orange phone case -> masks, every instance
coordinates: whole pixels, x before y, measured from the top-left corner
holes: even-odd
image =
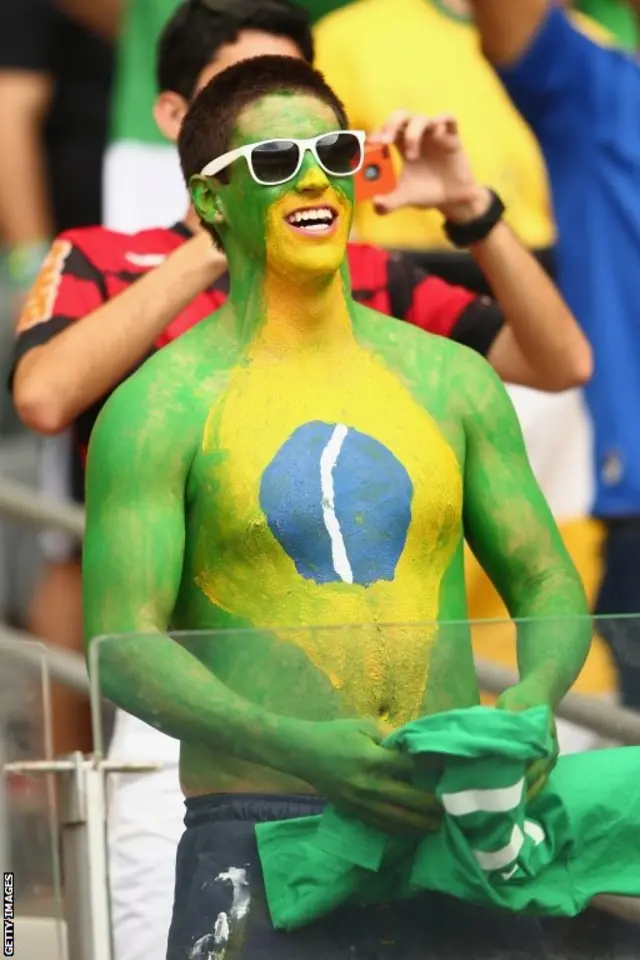
[[[373,198],[374,196],[388,194],[394,190],[397,183],[390,148],[386,145],[374,145],[365,148],[364,164],[355,176],[355,191],[356,201],[359,202]]]

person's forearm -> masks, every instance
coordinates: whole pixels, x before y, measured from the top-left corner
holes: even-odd
[[[0,72],[0,141],[4,146],[0,153],[0,240],[5,248],[46,240],[53,232],[49,202],[43,145],[43,114],[49,94],[49,83],[45,77],[17,72]]]
[[[206,669],[203,664],[175,641],[160,633],[150,633],[143,636],[121,636],[94,642],[95,646],[89,648],[89,669],[98,674],[102,694],[114,703],[169,736],[186,742],[203,744],[235,758],[269,767],[294,776],[299,774],[297,758],[304,739],[305,723],[273,714],[235,694]]]
[[[592,627],[587,599],[577,572],[560,567],[546,571],[538,578],[522,585],[517,603],[509,612],[517,622],[517,657],[521,683],[534,688],[545,701],[554,708],[572,687],[581,672],[588,655],[592,637]]]
[[[555,286],[531,253],[525,249],[506,224],[500,222],[484,241],[470,249],[502,309],[507,325],[502,342],[496,341],[494,355],[488,355],[492,363],[501,373],[502,356],[513,365],[516,351],[522,362],[523,375],[519,380],[529,381],[541,390],[558,391],[584,384],[591,377],[593,365],[591,348],[579,325]]]
[[[506,66],[516,61],[526,50],[544,18],[548,7],[549,0],[470,0],[471,6],[480,35],[484,51],[489,60],[498,66]]]
[[[226,270],[224,258],[213,250],[210,238],[203,235],[188,242],[168,257],[164,263],[121,294],[72,326],[43,346],[30,350],[19,363],[14,379],[13,396],[18,413],[26,425],[41,433],[56,433],[64,429],[95,402],[107,394],[144,359],[162,330]]]
[[[527,251],[504,222],[500,222],[483,241],[471,247],[471,252],[502,310],[506,324],[489,351],[488,358],[502,379],[550,391],[558,391],[584,384],[592,373],[592,356],[589,344],[558,290],[531,253]],[[458,223],[471,221],[484,214],[491,202],[487,188],[477,187],[473,198],[463,204],[453,205],[444,211],[446,216]]]

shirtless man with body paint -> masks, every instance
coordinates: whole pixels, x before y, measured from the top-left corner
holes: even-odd
[[[90,644],[104,634],[120,635],[98,648],[102,687],[111,700],[182,742],[181,781],[187,800],[187,829],[180,846],[168,960],[199,956],[320,960],[342,957],[424,960],[455,927],[468,937],[467,957],[493,956],[498,943],[528,941],[533,956],[537,929],[534,921],[486,914],[457,901],[433,896],[386,911],[383,936],[370,911],[321,922],[292,935],[275,934],[268,921],[253,833],[255,821],[304,815],[322,808],[318,796],[385,830],[437,830],[439,813],[433,798],[410,786],[411,761],[380,745],[386,731],[427,713],[477,704],[478,692],[468,634],[437,627],[466,617],[462,548],[465,535],[516,618],[580,617],[588,612],[584,592],[528,464],[516,416],[500,382],[485,361],[465,348],[382,316],[350,299],[345,255],[353,208],[353,177],[364,138],[349,131],[341,104],[311,67],[292,58],[264,57],[236,65],[215,78],[196,98],[184,122],[179,143],[183,169],[200,219],[224,246],[231,282],[229,300],[218,312],[148,361],[108,402],[94,430],[89,454],[84,568],[86,633]],[[520,682],[499,703],[508,710],[559,703],[586,659],[591,630],[574,619],[561,627],[544,622],[518,635]],[[468,219],[479,194],[468,169],[458,168],[447,184],[439,209],[451,221]],[[232,867],[240,870],[250,906],[240,926],[215,935],[214,918],[233,913]],[[447,120],[424,132],[435,141],[456,136]],[[203,631],[199,637],[172,639],[167,631]]]

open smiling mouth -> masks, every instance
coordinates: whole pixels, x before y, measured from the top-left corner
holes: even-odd
[[[285,217],[287,224],[298,232],[315,235],[326,236],[333,233],[339,220],[339,213],[331,207],[323,206],[322,207],[302,208],[294,211]]]

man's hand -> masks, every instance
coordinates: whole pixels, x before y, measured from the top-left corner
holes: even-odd
[[[394,145],[405,162],[396,188],[392,193],[374,198],[375,210],[383,215],[408,206],[426,209],[436,209],[448,219],[458,222],[475,219],[486,211],[490,202],[489,192],[476,183],[458,131],[456,119],[448,115],[431,118],[411,114],[405,111],[398,111],[393,114],[379,131],[367,139],[369,143]]]
[[[308,735],[296,743],[301,753],[301,763],[297,774],[317,789],[320,794],[344,812],[384,830],[403,833],[424,833],[436,831],[440,824],[442,811],[435,798],[411,785],[410,778],[414,768],[414,760],[398,751],[380,746],[386,734],[374,720],[361,719],[308,724]]]
[[[496,704],[496,708],[516,712],[520,712],[535,707],[544,706],[548,707],[553,741],[553,749],[550,755],[542,760],[534,761],[528,768],[526,777],[527,787],[527,799],[531,800],[541,791],[546,784],[548,777],[556,765],[559,749],[555,719],[551,706],[541,691],[534,683],[524,681],[505,690],[498,699]]]

